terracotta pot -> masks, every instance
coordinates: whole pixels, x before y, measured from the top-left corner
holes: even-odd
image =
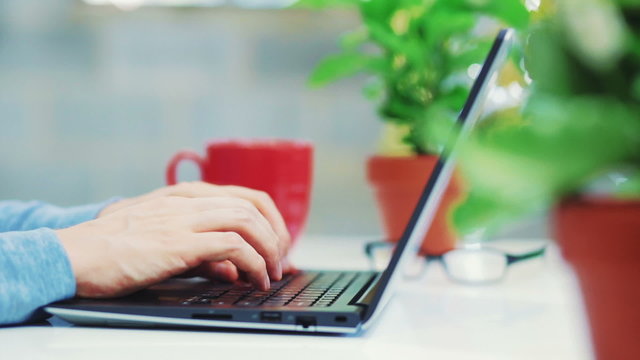
[[[556,209],[554,215],[556,237],[561,247],[564,258],[569,262],[574,270],[580,285],[591,331],[591,337],[597,359],[606,360],[640,359],[640,206],[640,200],[630,201],[599,198],[572,198],[564,201]]]
[[[401,157],[375,156],[370,157],[367,166],[368,180],[374,189],[386,236],[389,241],[396,242],[400,239],[407,225],[427,181],[437,161],[437,156],[424,155]],[[459,176],[455,175],[449,185],[445,193],[432,225],[423,242],[420,250],[422,254],[441,254],[454,248],[457,239],[450,223],[450,213],[453,205],[461,200],[461,183]]]

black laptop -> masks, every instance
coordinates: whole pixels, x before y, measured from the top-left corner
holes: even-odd
[[[301,271],[272,284],[270,291],[260,291],[251,287],[213,283],[200,279],[172,279],[125,297],[105,300],[75,299],[52,304],[44,309],[74,324],[106,326],[186,326],[326,333],[356,333],[369,326],[392,296],[404,263],[414,256],[431,223],[434,214],[454,169],[453,153],[442,155],[426,185],[410,221],[386,269],[381,273],[366,271]],[[462,130],[452,142],[454,150],[460,138],[470,131],[479,116],[491,83],[506,57],[513,36],[511,30],[507,29],[499,32],[472,89],[458,120]]]

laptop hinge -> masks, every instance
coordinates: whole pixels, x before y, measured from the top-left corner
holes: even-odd
[[[351,303],[352,305],[356,305],[366,307],[370,305],[376,292],[379,287],[379,279],[382,274],[377,274],[376,276],[372,277],[366,287],[364,287],[365,291],[357,295]]]

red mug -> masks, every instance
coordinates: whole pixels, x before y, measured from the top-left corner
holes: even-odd
[[[188,150],[178,152],[169,162],[166,172],[167,185],[177,184],[177,167],[181,161],[186,160],[196,163],[200,168],[202,180],[217,185],[237,185],[267,192],[271,196],[286,222],[292,241],[298,238],[305,224],[309,210],[312,181],[313,157],[313,145],[308,142],[288,140],[221,140],[209,142],[206,146],[206,156],[202,157],[198,153]]]

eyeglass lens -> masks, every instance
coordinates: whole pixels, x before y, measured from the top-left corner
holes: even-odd
[[[487,249],[455,249],[443,255],[442,259],[449,275],[453,279],[459,281],[473,283],[488,282],[500,280],[505,274],[507,267],[507,259],[506,255],[500,252]]]

